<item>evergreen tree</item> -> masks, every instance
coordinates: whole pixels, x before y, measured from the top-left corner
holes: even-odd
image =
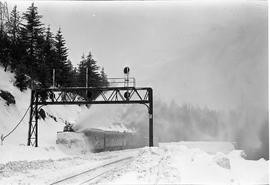
[[[102,86],[107,87],[105,86],[109,86],[109,84],[108,79],[103,67],[102,68],[100,74],[102,85]]]
[[[0,62],[4,67],[4,71],[7,71],[7,69],[10,63],[10,41],[6,32],[2,30],[2,32],[0,29]]]
[[[28,85],[28,81],[26,76],[25,74],[26,68],[25,70],[25,65],[21,64],[20,64],[16,67],[15,74],[15,80],[14,85],[18,87],[21,90],[19,91],[23,91],[26,90]]]
[[[82,59],[80,63],[78,68],[79,72],[79,85],[85,87],[86,83],[86,71],[88,68],[88,87],[97,87],[102,86],[102,84],[99,72],[98,73],[99,67],[96,63],[97,63],[92,57],[92,55],[90,51],[86,58],[82,57]]]
[[[14,6],[14,7],[10,14],[10,18],[8,24],[8,33],[11,41],[10,50],[10,55],[11,59],[10,64],[12,72],[16,67],[21,59],[21,58],[23,54],[22,41],[21,43],[20,35],[21,27],[20,29],[21,23],[21,18],[18,11],[17,10],[17,6]]]
[[[61,86],[69,86],[71,81],[70,76],[70,71],[72,70],[72,66],[70,61],[69,63],[67,60],[68,53],[67,52],[68,50],[66,46],[65,45],[65,41],[62,34],[60,27],[55,37],[55,46],[56,58],[56,62],[54,68],[56,69],[56,73],[55,77],[57,82]]]
[[[38,14],[38,10],[36,6],[35,7],[33,2],[32,4],[23,15],[23,19],[26,21],[26,24],[23,24],[21,34],[22,32],[22,38],[25,50],[25,54],[23,60],[24,65],[26,65],[28,74],[35,79],[39,78],[38,77],[38,73],[40,66],[41,56],[42,46],[44,41],[44,37],[43,33],[44,29],[43,25],[40,20],[42,16]]]
[[[50,30],[50,27],[48,26],[45,37],[42,54],[42,64],[41,64],[43,71],[40,72],[43,73],[42,78],[42,82],[40,83],[43,83],[45,87],[48,87],[52,85],[52,75],[53,71],[56,61],[56,53],[54,45],[55,43],[53,36]]]
[[[106,86],[105,81],[106,75],[103,69],[102,71],[104,79],[103,81],[103,79],[98,70],[99,70],[99,66],[98,66],[96,61],[92,58],[92,55],[90,51],[86,58],[83,56],[78,67],[77,84],[81,87],[85,87],[86,85],[86,74],[87,74],[86,70],[88,70],[88,87],[99,87]],[[82,96],[87,98],[94,99],[98,97],[99,93],[100,92],[95,92],[92,94],[87,93],[85,94],[81,94]]]
[[[78,66],[77,77],[76,81],[77,81],[76,83],[78,87],[85,87],[86,85],[85,86],[86,82],[86,73],[85,62],[86,60],[84,54],[83,54],[81,58],[81,60]]]
[[[10,60],[10,41],[7,34],[7,24],[9,20],[9,16],[8,11],[7,4],[0,1],[0,63],[4,66],[4,70],[6,71],[8,67]]]
[[[107,78],[103,68],[99,72],[99,67],[89,51],[88,57],[83,56],[78,68],[74,68],[70,60],[68,60],[68,50],[60,28],[57,32],[56,36],[54,37],[49,26],[46,31],[46,33],[41,20],[42,16],[38,14],[38,9],[33,3],[21,17],[15,5],[10,14],[10,19],[7,9],[7,5],[0,2],[0,63],[4,66],[5,70],[10,69],[15,71],[15,84],[22,92],[30,84],[29,82],[34,80],[43,87],[49,87],[52,83],[52,73],[55,68],[57,85],[64,86],[85,86],[86,80],[85,82],[86,69],[88,69],[88,87],[99,87],[108,85]],[[95,98],[99,94],[95,93],[90,98]]]
[[[77,82],[78,82],[78,72],[77,68],[72,66],[71,75],[72,76],[71,80],[72,78],[71,85],[69,86],[74,87],[78,87],[79,86]]]
[[[65,86],[72,86],[73,82],[74,82],[73,77],[74,79],[76,75],[74,73],[73,64],[72,66],[71,60],[68,59],[66,64],[65,66],[65,70],[64,77],[66,81],[65,82]]]
[[[48,26],[46,33],[44,44],[43,52],[44,56],[44,62],[51,68],[49,69],[53,69],[54,66],[56,62],[56,56],[55,43],[52,33],[50,30],[50,27]]]
[[[8,32],[11,38],[11,40],[13,43],[17,42],[18,39],[20,34],[21,18],[18,11],[17,10],[17,6],[14,6],[14,7],[11,12],[10,15],[9,21],[7,25],[9,26],[7,26],[8,28]]]

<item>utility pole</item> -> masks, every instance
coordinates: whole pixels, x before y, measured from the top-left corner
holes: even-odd
[[[85,87],[88,88],[88,67],[86,67],[86,83]],[[88,90],[86,90],[86,96],[87,98],[87,94]]]
[[[53,69],[53,88],[55,88],[55,69]]]

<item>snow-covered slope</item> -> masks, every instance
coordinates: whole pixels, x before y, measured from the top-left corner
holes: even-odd
[[[20,120],[30,104],[30,91],[28,88],[26,91],[22,92],[17,88],[13,85],[14,80],[14,75],[9,72],[4,72],[3,68],[0,67],[0,89],[10,92],[15,98],[16,104],[14,105],[12,104],[8,106],[2,98],[0,98],[0,134],[6,135]],[[48,106],[44,107],[45,113],[55,116],[57,121],[48,116],[47,116],[45,120],[40,120],[38,125],[39,129],[39,146],[54,146],[56,139],[56,132],[62,130],[64,125],[64,121],[75,122],[79,115],[81,113],[88,110],[82,106],[81,107],[74,105],[64,106],[66,105],[58,105],[54,106]],[[25,145],[27,141],[28,125],[29,116],[29,112],[28,112],[22,123],[19,126],[11,135],[4,140],[4,145],[8,144],[19,145]]]

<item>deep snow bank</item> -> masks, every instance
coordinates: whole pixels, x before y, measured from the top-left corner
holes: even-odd
[[[237,185],[258,184],[268,184],[268,162],[263,159],[256,161],[252,161],[244,159],[241,151],[233,151],[226,155],[220,152],[213,154],[209,154],[197,148],[192,148],[176,143],[171,143],[167,144],[161,144],[160,147],[155,147],[151,148],[147,147],[140,149],[139,156],[127,166],[118,171],[114,171],[99,182],[102,184],[110,183],[115,184],[225,184]]]
[[[76,158],[57,159],[64,157],[63,154],[56,151],[52,147],[48,148],[38,148],[28,147],[29,151],[25,152],[25,147],[21,146],[9,148],[9,146],[4,146],[0,147],[0,153],[4,154],[4,158],[0,157],[0,184],[18,184],[22,183],[29,184],[50,184],[51,179],[59,179],[59,177],[64,177],[92,168],[96,164],[101,165],[104,160],[115,160],[120,157],[129,156],[131,155],[135,157],[131,162],[119,169],[114,169],[100,179],[97,184],[191,184],[223,184],[229,185],[268,184],[268,162],[263,159],[257,161],[253,161],[244,159],[241,151],[232,151],[227,154],[219,152],[215,154],[209,154],[197,148],[192,148],[176,143],[164,143],[157,147],[147,147],[136,149],[97,153],[88,153],[82,157]],[[9,152],[16,153],[8,158]]]
[[[162,146],[174,145],[185,146],[189,148],[197,148],[201,150],[210,154],[216,154],[217,152],[221,152],[227,154],[232,151],[235,150],[233,143],[229,142],[219,141],[221,142],[213,141],[181,141],[181,142],[163,143],[159,144]]]
[[[12,161],[28,161],[41,160],[45,160],[52,159],[52,160],[66,157],[69,157],[58,150],[54,147],[53,146],[49,147],[28,147],[24,146],[8,145],[2,145],[4,146],[0,146],[0,165],[1,163],[3,164]]]

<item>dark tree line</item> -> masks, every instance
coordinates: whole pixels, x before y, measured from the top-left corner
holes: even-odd
[[[86,69],[88,69],[88,86],[108,86],[107,77],[103,68],[101,69],[93,58],[90,51],[86,58],[83,56],[77,68],[73,66],[71,62],[68,58],[68,50],[60,27],[55,36],[51,31],[49,26],[45,27],[41,20],[42,16],[38,12],[38,8],[33,4],[22,14],[19,13],[16,6],[12,10],[7,16],[6,11],[2,11],[4,8],[4,4],[0,2],[1,3],[0,10],[0,63],[4,68],[5,71],[10,70],[11,72],[15,72],[15,85],[22,91],[29,87],[49,87],[53,85],[53,81],[52,77],[54,68],[55,72],[55,77],[56,85],[61,87],[76,86],[86,86]]]

